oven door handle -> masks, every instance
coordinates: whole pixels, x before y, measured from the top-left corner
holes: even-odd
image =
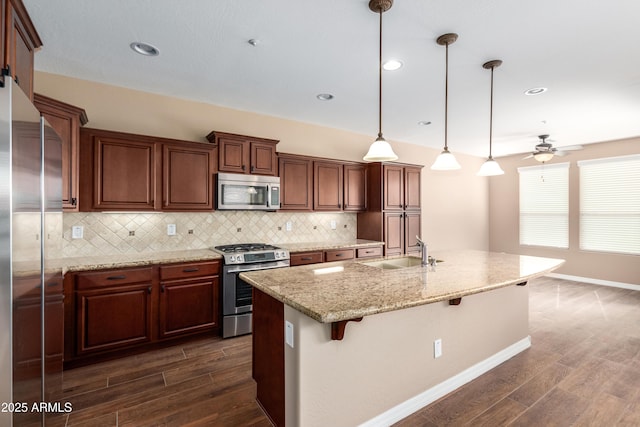
[[[224,270],[228,273],[237,273],[255,271],[278,268],[289,267],[289,264],[284,262],[278,262],[277,264],[269,265],[258,265],[254,264],[233,266],[225,266]]]

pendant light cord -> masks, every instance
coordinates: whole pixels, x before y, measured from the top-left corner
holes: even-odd
[[[448,53],[449,43],[446,43],[446,49],[445,82],[445,126],[444,151],[448,151],[448,141],[447,137],[448,121]]]
[[[490,136],[489,140],[490,144],[489,156],[488,159],[492,159],[492,127],[493,105],[493,96],[494,88],[493,90],[494,82],[494,68],[496,68],[492,66],[491,69],[491,84],[490,105]]]
[[[382,138],[382,17],[383,11],[380,7],[379,16],[379,127],[378,138]]]

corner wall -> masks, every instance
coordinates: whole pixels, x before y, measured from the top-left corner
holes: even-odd
[[[212,130],[216,130],[280,140],[277,151],[360,162],[374,138],[375,119],[372,118],[372,135],[364,135],[275,117],[117,87],[48,73],[36,72],[34,82],[36,92],[85,109],[89,120],[87,127],[150,135],[191,141],[206,142],[205,136]],[[432,251],[454,249],[473,249],[486,250],[488,246],[488,179],[474,176],[484,159],[455,153],[463,170],[451,172],[434,172],[428,169],[440,151],[420,146],[392,141],[400,162],[425,165],[422,176],[422,235]],[[65,223],[65,234],[70,231]]]
[[[563,258],[567,262],[555,273],[567,275],[638,285],[640,290],[640,256],[584,251],[579,249],[579,169],[576,161],[634,154],[640,154],[640,138],[634,138],[586,145],[583,150],[571,152],[569,156],[554,159],[549,163],[570,162],[569,175],[569,249],[564,249],[524,246],[519,245],[519,180],[517,167],[539,165],[534,159],[522,160],[523,155],[511,156],[497,159],[505,172],[504,176],[489,178],[490,200],[489,206],[490,250],[495,251],[556,258]]]

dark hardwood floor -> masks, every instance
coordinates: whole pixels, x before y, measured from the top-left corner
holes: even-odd
[[[464,386],[396,424],[400,426],[505,426],[640,426],[640,292],[547,278],[530,282],[530,324],[532,347]],[[72,402],[73,410],[66,418],[67,426],[271,426],[255,401],[255,384],[251,378],[251,336],[224,340],[216,338],[201,340],[139,355],[65,371],[63,401]]]

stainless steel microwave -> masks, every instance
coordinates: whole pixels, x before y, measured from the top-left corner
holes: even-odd
[[[280,208],[280,177],[224,173],[217,173],[217,198],[216,209],[221,210],[262,210],[273,211]]]

